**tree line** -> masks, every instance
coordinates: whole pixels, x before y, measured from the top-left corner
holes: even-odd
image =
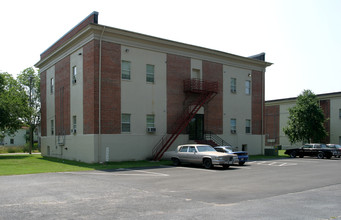
[[[30,67],[24,70],[15,78],[10,74],[6,72],[0,72],[0,139],[4,138],[7,135],[13,135],[18,130],[24,126],[29,126],[30,142],[29,153],[31,153],[33,144],[33,132],[40,123],[40,111],[41,107],[40,100],[40,78],[38,72],[34,68]]]

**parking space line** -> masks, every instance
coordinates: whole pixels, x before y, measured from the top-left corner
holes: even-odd
[[[214,170],[206,169],[202,169],[198,168],[200,169],[196,168],[184,167],[176,167],[176,168],[180,169],[184,169],[195,170],[200,171],[213,172],[217,172]]]
[[[148,171],[141,170],[137,170],[122,168],[113,171],[91,172],[60,172],[63,173],[71,174],[84,175],[103,175],[120,176],[169,176],[168,174],[152,172]],[[129,171],[138,172],[136,173],[120,173],[123,171]]]

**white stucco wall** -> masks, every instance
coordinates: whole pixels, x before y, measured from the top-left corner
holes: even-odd
[[[223,85],[224,83],[223,92],[223,128],[224,134],[219,136],[225,140],[235,147],[242,151],[242,145],[247,145],[247,151],[251,154],[262,154],[262,140],[261,135],[252,135],[252,126],[251,129],[251,134],[245,134],[246,120],[252,120],[252,94],[245,94],[245,81],[251,81],[251,77],[249,75],[251,74],[251,70],[223,65]],[[236,119],[236,134],[231,134],[230,119]],[[236,78],[236,93],[231,93],[231,78]]]

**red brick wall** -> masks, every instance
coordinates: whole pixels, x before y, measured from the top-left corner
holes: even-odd
[[[262,107],[264,110],[264,87],[263,89],[264,81],[264,73],[260,71],[257,71],[253,70],[252,73],[252,134],[258,134],[258,135],[262,134]]]
[[[102,67],[101,82],[102,80],[101,89],[101,133],[106,134],[117,134],[121,132],[121,46],[117,44],[105,42],[102,42]]]
[[[211,62],[207,61],[203,61],[202,63],[203,73],[203,80],[212,81],[217,81],[219,84],[219,88],[218,93],[210,102],[205,105],[205,130],[210,131],[217,134],[222,134],[223,132],[223,65],[221,64]]]
[[[279,143],[279,114],[280,106],[278,105],[274,105],[276,106],[267,106],[266,105],[265,110],[264,127],[266,136],[266,145],[270,146],[273,145],[278,145]],[[268,142],[268,139],[275,139],[275,142]]]
[[[191,74],[191,60],[189,57],[185,57],[171,54],[167,54],[167,132],[170,133],[176,121],[181,114],[183,109],[183,103],[185,99],[185,94],[183,91],[183,80],[190,78]]]
[[[49,48],[41,54],[41,59],[43,59],[46,57],[63,44],[68,40],[78,33],[81,30],[89,24],[94,23],[98,23],[96,17],[99,14],[93,13],[92,13],[79,24],[67,33]]]
[[[70,56],[68,56],[63,59],[55,64],[55,108],[56,120],[55,124],[56,130],[56,135],[63,133],[63,134],[70,135]]]
[[[93,40],[85,45],[83,48],[83,112],[84,116],[83,121],[83,134],[98,134],[98,110],[99,112],[98,103],[98,70],[99,64],[98,66],[99,56],[99,40]]]
[[[46,136],[47,134],[47,130],[46,113],[47,115],[46,108],[46,71],[40,73],[40,80],[41,78],[40,85],[40,89],[41,95],[40,93],[41,99],[41,136]]]
[[[328,135],[325,140],[325,143],[330,143],[330,119],[329,121],[330,117],[330,100],[320,100],[320,106],[323,111],[325,118],[328,119],[324,124],[324,126],[328,134]]]

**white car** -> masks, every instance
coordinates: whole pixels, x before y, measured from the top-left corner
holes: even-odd
[[[202,164],[206,168],[213,168],[214,165],[220,165],[224,167],[222,168],[227,168],[231,165],[236,162],[238,163],[238,159],[237,155],[233,154],[228,154],[217,152],[214,148],[209,145],[199,144],[188,144],[184,145],[179,145],[174,153],[171,157],[174,165],[180,165],[181,163]]]

